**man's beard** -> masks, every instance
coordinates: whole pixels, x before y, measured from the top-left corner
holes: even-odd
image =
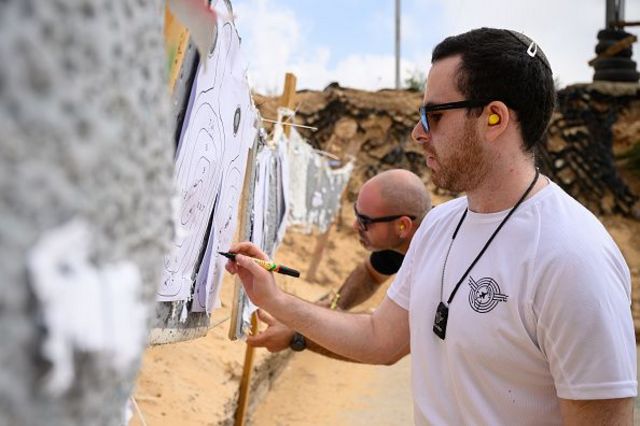
[[[363,231],[358,231],[359,237],[359,241],[361,245],[365,248],[369,248],[370,244],[370,243],[368,239]]]
[[[439,164],[439,171],[431,170],[431,179],[436,186],[456,193],[463,192],[467,192],[477,187],[488,172],[489,164],[486,160],[486,154],[482,149],[479,136],[478,136],[474,126],[475,120],[470,120],[466,122],[462,139],[462,144],[458,147],[457,151],[451,153],[445,158],[437,156],[436,159]]]
[[[367,237],[365,232],[361,231],[358,231],[359,235],[359,241],[362,246],[366,249],[372,251],[391,250],[395,249],[401,245],[405,240],[397,236],[389,235],[383,240],[383,244],[377,245],[372,243],[372,241]],[[380,243],[380,237],[378,237],[378,243]]]

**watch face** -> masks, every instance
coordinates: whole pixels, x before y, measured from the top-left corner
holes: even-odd
[[[294,351],[299,351],[297,352],[304,350],[306,347],[306,341],[304,337],[304,336],[299,333],[295,332],[293,336],[290,343],[290,348]]]

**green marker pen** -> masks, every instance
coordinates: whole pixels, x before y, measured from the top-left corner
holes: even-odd
[[[300,272],[294,269],[287,267],[283,265],[279,265],[274,262],[265,261],[257,258],[250,257],[254,262],[262,267],[266,270],[272,272],[276,272],[285,275],[296,277],[300,277]],[[226,252],[217,252],[220,254],[231,260],[235,261],[236,253]]]

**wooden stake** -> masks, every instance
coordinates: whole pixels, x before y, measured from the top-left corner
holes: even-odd
[[[239,392],[238,403],[234,426],[244,426],[249,397],[249,390],[255,348],[247,345],[245,352],[245,357]],[[296,76],[291,73],[287,73],[285,77],[285,84],[279,107],[280,106],[286,107],[292,109],[295,101],[296,81]],[[251,318],[252,328],[252,334],[257,333],[258,329],[257,315],[254,313]],[[284,131],[287,136],[289,136],[290,126],[285,126]]]
[[[297,79],[295,75],[291,73],[286,73],[285,78],[283,93],[281,97],[279,106],[288,108],[293,109],[295,105],[295,99]],[[286,122],[283,127],[284,134],[289,138],[291,126],[286,125]],[[289,118],[292,122],[293,117]]]
[[[235,241],[245,241],[249,239],[251,234],[251,214],[250,201],[253,182],[255,178],[255,167],[258,145],[256,140],[247,154],[247,165],[244,179],[241,199],[239,205],[239,222],[236,230]],[[232,306],[228,336],[230,340],[237,340],[242,323],[242,310],[243,292],[244,292],[240,278],[236,275],[234,282],[234,296]]]
[[[243,426],[245,422],[245,418],[249,399],[249,389],[251,378],[255,348],[247,346],[245,353],[244,366],[240,384],[238,403],[234,426]],[[256,313],[254,313],[251,318],[251,332],[254,336],[258,331],[258,322]]]
[[[169,64],[168,80],[169,90],[172,94],[174,90],[175,84],[184,59],[190,37],[188,29],[181,24],[170,11],[167,1],[165,5],[164,30],[164,36],[165,50]]]

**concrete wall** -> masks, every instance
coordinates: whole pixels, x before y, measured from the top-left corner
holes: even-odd
[[[0,272],[0,424],[23,425],[121,425],[123,408],[133,383],[144,341],[130,347],[129,357],[121,357],[123,348],[108,348],[92,332],[59,333],[86,321],[99,324],[117,340],[140,325],[138,306],[144,306],[143,333],[152,311],[162,254],[171,237],[171,197],[173,150],[173,126],[168,107],[162,32],[163,3],[159,1],[61,0],[41,1],[11,0],[0,1]],[[28,259],[47,233],[75,219],[83,222],[90,230],[87,253],[72,245],[51,254],[73,261],[76,255],[84,259],[84,274],[97,279],[124,262],[141,274],[123,294],[130,299],[106,301],[96,310],[76,291],[62,299],[47,296],[46,288],[64,289],[64,280],[52,284],[45,273],[39,276]],[[53,336],[72,336],[57,339],[58,349],[71,354],[71,373],[51,387],[50,377],[64,367],[64,358],[54,356],[44,348]],[[67,313],[73,324],[53,324],[55,309]]]

